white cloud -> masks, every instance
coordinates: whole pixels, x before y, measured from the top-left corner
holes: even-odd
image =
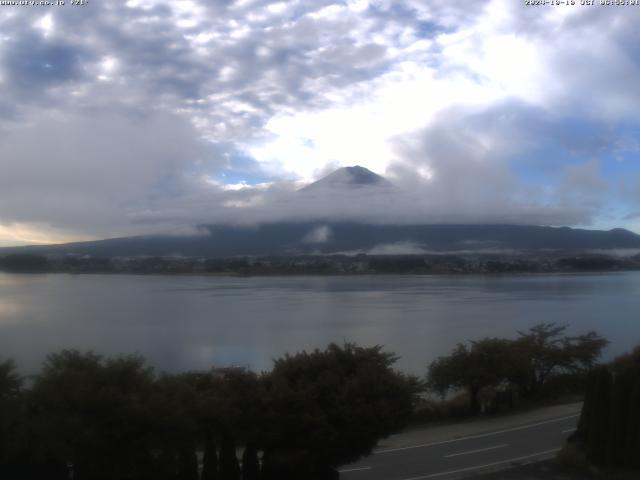
[[[40,30],[45,38],[49,36],[53,33],[54,29],[54,24],[52,14],[48,14],[41,17],[38,21],[34,23],[34,27]]]
[[[306,234],[303,239],[303,242],[313,244],[326,243],[329,239],[331,235],[331,230],[328,226],[324,225],[314,229]]]
[[[53,9],[43,16],[40,9],[0,12],[0,133],[0,186],[0,223],[8,227],[90,236],[134,232],[212,220],[238,219],[240,209],[249,221],[331,215],[403,221],[422,219],[526,219],[539,222],[588,222],[602,214],[614,190],[605,175],[608,152],[628,166],[636,160],[635,136],[640,108],[640,58],[633,46],[640,38],[634,17],[625,8],[528,8],[508,0],[443,2],[372,0],[282,2],[249,0],[230,2],[129,0],[123,10],[105,2],[88,9]],[[392,177],[407,190],[402,198],[334,198],[319,206],[302,201],[290,206],[294,181],[308,181],[336,166],[359,164]],[[546,167],[543,187],[513,167],[520,156],[544,155],[530,162]],[[636,185],[622,187],[616,208],[620,212],[638,211]],[[231,174],[227,186],[207,180],[234,169],[255,174],[252,180]],[[590,122],[587,135],[570,131],[581,122]],[[590,138],[594,130],[605,131],[604,140]],[[336,201],[351,202],[343,208]]]
[[[355,163],[383,172],[398,159],[392,146],[398,137],[411,134],[430,125],[438,113],[457,105],[473,108],[485,108],[508,98],[521,98],[530,103],[543,103],[547,81],[544,60],[537,45],[505,29],[513,12],[508,6],[490,5],[476,23],[452,33],[444,33],[429,41],[415,36],[400,47],[386,37],[383,41],[396,47],[394,62],[389,71],[365,84],[357,84],[336,94],[328,92],[332,105],[323,109],[280,114],[271,118],[265,127],[272,137],[267,141],[251,147],[249,151],[256,159],[271,168],[307,179],[313,178],[328,165],[351,165]],[[319,13],[323,18],[341,12],[343,7],[331,6]]]
[[[123,113],[67,112],[61,114],[33,115],[29,125],[20,125],[2,132],[0,147],[3,174],[0,178],[0,222],[5,225],[4,236],[10,235],[10,231],[28,241],[38,242],[38,231],[44,232],[40,235],[54,241],[68,230],[78,236],[107,236],[134,231],[128,217],[134,210],[154,203],[154,197],[167,195],[172,189],[174,193],[181,188],[182,175],[204,156],[205,150],[194,131],[182,119],[164,114],[149,114],[136,118]]]
[[[310,111],[272,117],[265,127],[273,138],[248,150],[253,157],[271,167],[308,180],[313,178],[328,165],[348,166],[356,163],[375,171],[384,172],[390,164],[398,160],[393,145],[396,138],[430,125],[439,111],[457,103],[476,107],[488,104],[497,97],[467,79],[461,78],[441,80],[431,68],[406,62],[374,82],[365,98],[357,102],[345,102],[318,112]]]

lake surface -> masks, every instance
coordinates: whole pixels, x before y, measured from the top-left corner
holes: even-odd
[[[581,275],[293,277],[261,277],[247,278],[192,276],[77,275],[58,274],[32,275],[0,274],[0,358],[13,357],[24,373],[37,371],[46,354],[65,348],[95,351],[106,355],[140,353],[159,370],[207,369],[211,366],[244,365],[258,371],[270,369],[272,359],[287,352],[324,347],[330,342],[354,341],[364,346],[380,344],[401,356],[396,366],[410,373],[423,374],[429,362],[439,355],[447,354],[457,342],[489,336],[512,337],[538,322],[568,323],[571,334],[595,330],[611,341],[606,353],[607,359],[640,344],[640,272],[629,273]]]

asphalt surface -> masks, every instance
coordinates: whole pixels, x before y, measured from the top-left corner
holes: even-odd
[[[447,480],[466,477],[475,474],[546,459],[553,457],[562,446],[577,424],[579,414],[571,414],[487,432],[421,444],[416,444],[393,448],[383,448],[358,462],[341,468],[341,479],[348,480],[425,480],[430,479]]]

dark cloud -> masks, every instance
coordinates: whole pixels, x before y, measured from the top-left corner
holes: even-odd
[[[29,54],[25,55],[24,50],[15,44],[7,45],[8,53],[4,58],[4,65],[9,74],[8,81],[12,87],[18,90],[29,90],[32,94],[42,88],[76,79],[81,75],[81,68],[84,52],[77,48],[67,45],[54,44],[40,41],[35,35],[24,39],[29,46]]]

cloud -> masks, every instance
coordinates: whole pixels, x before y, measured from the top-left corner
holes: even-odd
[[[157,197],[165,198],[180,194],[188,171],[205,158],[206,149],[191,126],[182,119],[167,114],[150,112],[139,116],[106,112],[78,112],[74,115],[67,111],[63,115],[47,114],[31,119],[28,125],[5,129],[0,135],[0,152],[3,173],[0,177],[0,218],[3,223],[31,223],[50,226],[55,229],[102,236],[130,230],[130,215],[137,209],[153,203]]]
[[[5,239],[29,229],[29,238],[81,238],[176,230],[206,222],[252,222],[283,219],[355,219],[378,222],[487,222],[598,225],[615,222],[634,227],[630,215],[638,210],[638,150],[631,140],[638,135],[640,55],[634,47],[640,35],[628,8],[587,7],[535,9],[507,0],[483,2],[426,2],[415,0],[180,1],[132,0],[123,5],[97,2],[88,8],[4,8],[0,13],[0,219]],[[336,167],[359,164],[392,178],[399,191],[341,192],[320,198],[295,196],[294,189]]]
[[[414,242],[395,242],[397,243],[379,245],[369,250],[366,254],[373,255],[420,255],[428,253],[424,246],[417,244]]]
[[[310,243],[315,244],[322,243],[326,243],[329,239],[331,235],[331,230],[328,226],[324,225],[316,228],[311,231],[304,236],[303,241],[305,243]]]

